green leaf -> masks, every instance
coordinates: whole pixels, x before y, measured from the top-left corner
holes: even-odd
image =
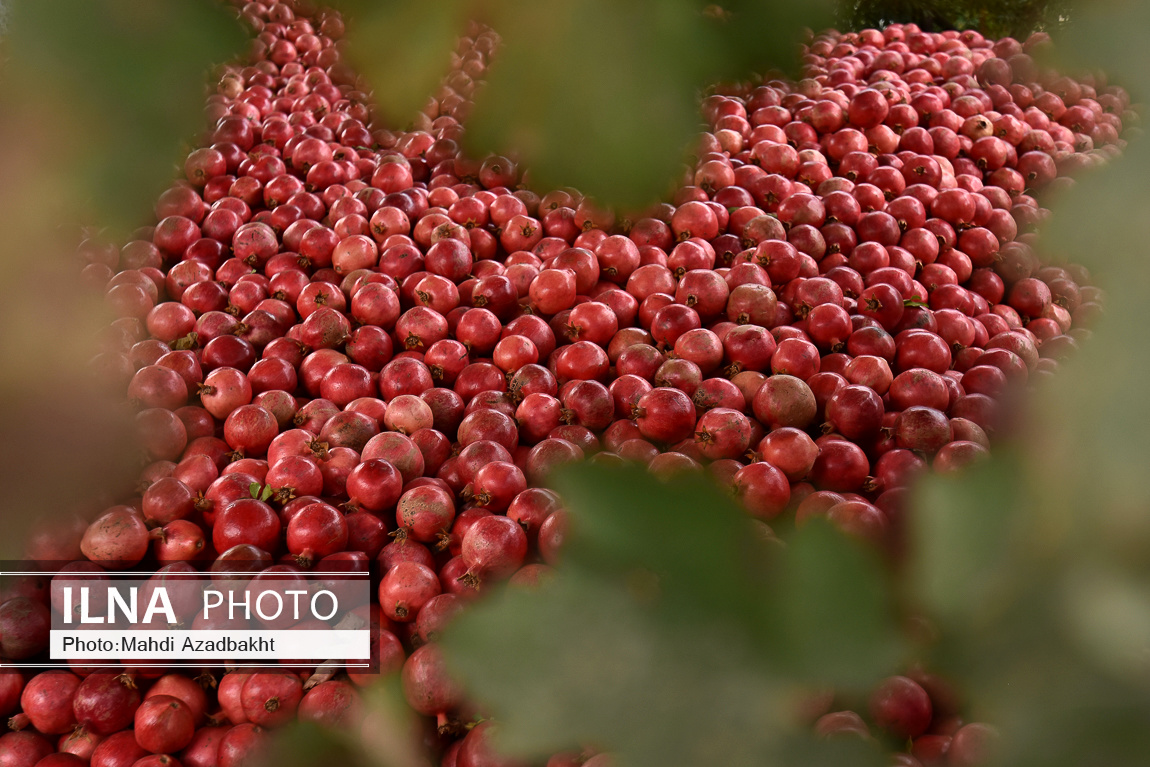
[[[639,602],[622,587],[565,575],[535,593],[513,592],[461,614],[442,639],[450,662],[476,696],[500,722],[503,745],[512,752],[536,758],[583,743],[599,743],[627,765],[697,765],[761,763],[775,752],[778,728],[787,722],[787,699],[754,660],[745,642],[701,621],[690,629],[671,631],[645,613]]]
[[[1132,577],[1115,563],[1084,562],[1076,565],[1067,576],[1062,592],[1064,621],[1070,638],[1097,667],[1110,673],[1116,679],[1124,680],[1145,670],[1147,642],[1150,637],[1150,582]]]
[[[293,721],[291,725],[279,731],[270,739],[269,748],[259,750],[254,753],[258,767],[312,767],[319,764],[336,763],[350,767],[363,767],[367,763],[362,759],[355,746],[344,734],[320,726],[312,722]]]
[[[696,90],[700,55],[694,33],[697,17],[684,2],[623,4],[599,0],[576,0],[561,4],[514,2],[500,4],[493,24],[505,43],[492,60],[488,85],[477,94],[464,145],[476,157],[492,152],[508,155],[530,169],[532,185],[541,190],[572,185],[604,204],[639,207],[669,192],[681,165],[685,149],[699,125]]]
[[[804,30],[820,31],[832,24],[837,3],[832,0],[813,0],[801,3],[753,0],[727,0],[705,6],[701,20],[708,33],[717,41],[710,51],[709,70],[706,75],[708,82],[754,79],[752,75],[778,71],[796,79],[801,76],[799,52]]]
[[[894,627],[894,619],[887,587],[874,552],[849,539],[822,520],[815,520],[788,538],[787,552],[781,557],[771,591],[774,632],[771,645],[790,666],[791,673],[803,680],[860,687],[870,684],[895,667],[903,651],[902,642]]]
[[[1150,80],[1144,74],[1150,70],[1150,51],[1146,47],[1146,30],[1150,28],[1150,9],[1144,3],[1132,2],[1083,3],[1079,13],[1073,14],[1072,23],[1066,25],[1054,35],[1055,44],[1053,54],[1059,69],[1068,72],[1087,70],[1105,71],[1111,75],[1111,80],[1131,89],[1135,102],[1144,99],[1150,92]],[[1106,199],[1120,199],[1116,194]]]
[[[531,184],[540,190],[570,185],[602,203],[634,210],[670,193],[694,135],[700,128],[698,92],[717,78],[751,77],[757,69],[797,61],[797,28],[789,25],[800,17],[817,24],[828,6],[825,2],[800,4],[739,0],[718,6],[683,0],[668,0],[620,3],[603,0],[576,0],[561,4],[540,4],[521,1],[498,3],[491,21],[504,43],[491,64],[488,85],[477,94],[464,145],[478,156],[491,151],[515,156],[530,170]]]
[[[949,617],[994,611],[1011,597],[1004,592],[1002,580],[1008,550],[1018,541],[1010,536],[1021,500],[1018,487],[1019,467],[1016,457],[1001,451],[993,460],[967,470],[959,476],[931,475],[918,484],[913,509],[911,552],[915,553],[910,582],[920,597],[941,614]]]
[[[376,109],[388,123],[397,128],[408,126],[421,108],[436,94],[441,81],[450,72],[451,54],[457,37],[465,33],[469,4],[460,0],[441,0],[435,3],[418,3],[378,0],[373,2],[344,0],[340,5],[346,8],[346,44],[348,62],[372,85]]]
[[[65,220],[76,221],[79,216],[126,231],[148,220],[155,199],[172,178],[174,159],[182,177],[181,143],[206,126],[203,114],[203,93],[209,67],[236,57],[245,39],[240,25],[220,3],[204,0],[173,0],[143,4],[132,0],[58,0],[54,2],[20,2],[13,4],[5,45],[10,58],[6,61],[5,110],[37,122],[22,135],[28,149],[45,159],[43,171],[60,174],[59,201],[66,202],[74,192],[80,209],[70,209]]]
[[[929,308],[929,302],[920,301],[913,299],[905,299],[903,303],[904,303],[904,307]]]
[[[250,497],[254,499],[260,499],[261,486],[258,482],[254,482],[249,485],[249,489]]]
[[[193,331],[184,336],[177,339],[171,344],[172,350],[195,350],[198,346],[198,340],[199,334]]]
[[[260,496],[260,500],[265,502],[274,495],[274,490],[269,486],[265,486]]]
[[[936,669],[965,684],[974,716],[1002,728],[1002,763],[1020,767],[1068,767],[1087,763],[1140,764],[1150,750],[1147,647],[1150,640],[1150,514],[1150,493],[1145,468],[1150,457],[1150,436],[1144,426],[1150,414],[1144,383],[1150,374],[1150,343],[1143,329],[1150,320],[1150,266],[1131,249],[1150,236],[1150,153],[1144,141],[1131,141],[1121,157],[1100,170],[1079,175],[1073,188],[1056,199],[1038,196],[1053,212],[1038,242],[1040,257],[1056,264],[1069,260],[1089,267],[1091,283],[1106,290],[1105,313],[1093,323],[1076,356],[1060,363],[1057,375],[1032,387],[1026,400],[1008,403],[1013,446],[1007,451],[997,444],[991,462],[955,478],[931,477],[921,488],[916,514],[915,562],[909,575],[919,601],[937,621]],[[1107,65],[1111,82],[1119,82],[1137,98],[1147,93],[1146,58],[1150,45],[1143,5],[1119,3],[1084,7],[1066,31],[1066,43],[1057,49],[1063,61]]]
[[[626,582],[639,594],[656,589],[669,620],[696,621],[702,616],[743,624],[763,635],[767,634],[766,619],[749,590],[762,587],[768,548],[746,515],[734,502],[733,496],[702,475],[679,476],[664,484],[638,467],[612,468],[582,463],[555,475],[554,484],[572,515],[572,529],[564,554],[574,568],[616,582]]]
[[[533,591],[511,590],[487,598],[456,618],[442,640],[447,660],[483,708],[500,721],[503,745],[520,756],[539,757],[580,744],[595,743],[628,765],[784,764],[804,732],[795,715],[796,692],[815,690],[828,681],[864,682],[888,672],[897,649],[875,563],[836,532],[818,527],[803,531],[792,548],[766,547],[746,514],[704,476],[682,476],[663,483],[640,469],[583,465],[566,468],[555,478],[571,516],[563,564],[553,580]],[[865,763],[872,755],[865,750],[838,763]],[[817,755],[827,744],[808,743]]]
[[[351,730],[329,728],[305,721],[294,721],[288,726],[269,734],[269,745],[255,753],[257,767],[310,767],[317,765],[337,764],[349,767],[428,767],[425,747],[418,735],[420,731],[415,715],[404,700],[397,674],[358,691],[363,717],[362,722],[356,720]]]
[[[422,739],[423,728],[404,697],[398,673],[393,674],[366,688],[360,690],[365,710],[365,718],[358,730],[358,745],[362,750],[361,763],[370,767],[427,767],[426,749]],[[325,759],[319,764],[332,764],[330,760]]]

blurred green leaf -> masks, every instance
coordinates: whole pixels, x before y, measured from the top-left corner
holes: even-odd
[[[799,46],[806,31],[820,31],[832,23],[836,5],[835,0],[812,0],[800,3],[753,0],[726,0],[704,8],[703,23],[708,27],[707,32],[717,40],[709,52],[707,83],[718,81],[746,81],[754,75],[776,70],[794,79],[801,77]]]
[[[1048,261],[1084,263],[1106,293],[1105,310],[1073,359],[1032,392],[1016,421],[1022,424],[1010,452],[997,448],[990,464],[949,481],[936,477],[923,487],[918,517],[917,577],[924,606],[939,619],[941,640],[935,649],[936,667],[966,684],[975,717],[998,725],[1003,733],[1001,763],[1019,767],[1068,767],[1087,764],[1143,765],[1150,750],[1150,588],[1150,486],[1145,475],[1150,453],[1150,403],[1144,382],[1150,377],[1150,302],[1150,266],[1137,250],[1150,236],[1150,149],[1133,139],[1124,154],[1099,171],[1082,174],[1072,190],[1051,203],[1052,217],[1039,241],[1040,252]],[[1082,7],[1057,48],[1063,66],[1106,65],[1111,81],[1124,83],[1137,96],[1145,93],[1150,32],[1141,3],[1105,2]]]
[[[182,142],[194,138],[204,124],[203,106],[209,66],[237,55],[244,38],[238,23],[215,0],[171,0],[146,4],[123,0],[24,0],[5,4],[9,11],[0,72],[0,163],[4,170],[0,185],[0,260],[9,297],[0,309],[5,332],[0,340],[0,410],[12,433],[23,435],[0,450],[12,475],[26,478],[4,503],[9,533],[0,544],[11,558],[19,558],[20,526],[33,517],[28,509],[64,516],[79,509],[88,515],[111,504],[113,488],[122,488],[139,472],[139,455],[132,436],[133,415],[124,411],[122,383],[112,392],[85,363],[100,350],[96,334],[112,320],[99,298],[79,283],[76,250],[84,223],[108,226],[112,261],[124,234],[150,220],[157,195],[183,171],[177,164]],[[66,446],[67,461],[44,461],[41,456],[58,454]]]
[[[576,0],[564,4],[505,3],[492,23],[504,42],[490,66],[489,83],[477,95],[464,146],[478,157],[492,151],[513,156],[530,168],[532,182],[538,189],[573,186],[603,203],[638,207],[667,193],[680,167],[687,144],[698,125],[696,94],[700,53],[693,35],[695,16],[684,2],[620,4],[601,0]]]
[[[1150,164],[1150,150],[1141,139],[1130,144],[1119,160],[1109,163],[1103,172],[1083,175],[1069,192],[1056,202],[1050,222],[1042,236],[1041,243],[1045,253],[1057,261],[1064,262],[1070,258],[1089,267],[1100,284],[1112,290],[1124,290],[1126,277],[1141,279],[1142,261],[1131,257],[1131,249],[1135,241],[1129,238],[1150,234],[1150,223],[1140,215],[1147,209],[1150,199],[1150,181],[1142,170]],[[1131,284],[1128,289],[1135,290],[1141,285]]]
[[[761,764],[772,760],[789,714],[782,686],[775,685],[745,643],[745,637],[732,636],[705,621],[671,630],[648,614],[624,588],[565,574],[537,593],[510,593],[459,616],[443,640],[450,660],[466,682],[502,723],[501,736],[509,751],[539,757],[580,744],[593,743],[614,753],[622,765],[661,765]]]
[[[1062,593],[1064,597],[1063,614],[1070,639],[1100,668],[1121,680],[1131,679],[1140,687],[1150,690],[1150,678],[1145,677],[1150,670],[1150,584],[1133,579],[1114,563],[1091,562],[1077,565],[1067,578]]]
[[[603,204],[637,209],[668,193],[681,170],[692,136],[699,130],[698,91],[719,77],[749,76],[752,61],[764,67],[796,60],[798,37],[785,44],[781,39],[797,32],[791,24],[801,17],[815,20],[825,5],[739,2],[721,8],[687,0],[617,3],[606,0],[576,0],[561,4],[506,2],[493,7],[491,23],[504,41],[491,66],[488,85],[477,94],[464,145],[477,157],[491,151],[515,156],[530,170],[532,185],[541,189],[572,185]]]
[[[357,733],[357,745],[361,750],[360,763],[368,767],[431,767],[422,740],[423,727],[404,699],[398,674],[393,674],[368,687],[360,690],[365,709],[365,717]],[[331,759],[323,759],[320,764],[332,764]]]
[[[898,653],[876,564],[836,532],[816,525],[801,532],[787,550],[774,552],[758,541],[751,521],[711,481],[696,475],[661,483],[639,468],[619,469],[587,464],[568,468],[556,481],[572,516],[564,563],[554,580],[534,591],[510,590],[459,615],[443,639],[447,658],[476,697],[499,720],[507,748],[534,757],[588,742],[610,751],[625,765],[785,764],[787,748],[805,748],[793,704],[796,685],[810,689],[829,680],[868,683],[889,671]]]
[[[311,722],[297,721],[277,732],[270,742],[270,747],[255,754],[260,767],[311,767],[318,764],[335,763],[349,767],[364,767],[365,765],[353,742],[348,739],[344,733],[336,732]]]
[[[69,184],[79,186],[81,211],[72,210],[70,220],[89,218],[125,232],[147,219],[155,199],[172,178],[172,157],[178,155],[181,139],[189,141],[203,124],[203,93],[210,66],[236,57],[246,39],[239,25],[220,4],[209,0],[170,0],[143,4],[131,0],[58,0],[54,2],[14,2],[5,43],[8,59],[4,67],[6,109],[38,111],[52,121],[47,127],[57,142],[51,160],[64,161]],[[30,142],[46,137],[25,136]]]
[[[451,54],[457,38],[464,33],[471,8],[465,0],[443,0],[433,3],[400,2],[396,0],[345,0],[338,5],[346,9],[348,62],[373,86],[376,107],[386,121],[397,127],[407,126],[436,92],[451,66]]]
[[[759,624],[754,633],[766,634],[764,618],[748,591],[761,588],[768,545],[757,535],[749,518],[735,504],[732,495],[722,492],[710,479],[702,475],[682,477],[671,483],[658,483],[639,470],[604,472],[600,466],[579,465],[556,477],[554,484],[573,514],[574,531],[563,553],[574,569],[618,583],[628,582],[642,594],[647,576],[653,576],[650,587],[656,589],[667,618],[672,620],[697,621],[701,614],[724,621]]]
[[[912,549],[915,553],[910,582],[920,598],[930,604],[939,614],[950,617],[984,612],[1007,596],[1003,592],[1004,562],[1012,545],[1019,543],[1010,537],[1012,525],[1017,524],[1019,497],[1017,457],[1001,450],[993,460],[973,468],[959,476],[930,475],[918,484],[914,505]]]
[[[363,719],[346,728],[333,729],[306,721],[294,721],[288,726],[273,733],[268,747],[255,755],[259,767],[307,767],[336,764],[346,767],[432,767],[421,737],[423,731],[419,721],[404,700],[396,674],[368,687],[359,689],[363,710]]]
[[[787,552],[781,558],[777,581],[772,583],[771,616],[776,640],[771,644],[781,652],[793,675],[807,682],[861,686],[870,683],[897,666],[904,649],[894,626],[887,585],[881,576],[876,555],[819,520],[815,521],[788,538]]]
[[[1141,100],[1147,96],[1150,85],[1145,75],[1150,69],[1150,50],[1145,46],[1146,30],[1150,28],[1150,6],[1137,0],[1093,0],[1079,3],[1079,12],[1072,14],[1073,23],[1066,25],[1053,36],[1056,43],[1054,54],[1064,71],[1094,70],[1101,69],[1114,80],[1133,90],[1136,99]]]

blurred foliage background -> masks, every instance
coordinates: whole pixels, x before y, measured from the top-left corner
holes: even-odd
[[[637,209],[671,193],[689,155],[690,137],[700,129],[698,109],[699,91],[715,83],[778,69],[797,75],[797,50],[803,28],[820,29],[833,21],[833,0],[810,0],[804,3],[752,0],[730,0],[715,6],[693,0],[639,0],[622,4],[608,0],[573,0],[559,4],[450,0],[430,5],[349,0],[336,0],[348,17],[350,57],[370,82],[383,115],[399,127],[415,116],[444,74],[454,42],[468,17],[480,19],[498,31],[503,43],[466,127],[465,148],[476,157],[495,152],[520,160],[540,190],[572,185],[587,195],[626,209]]]
[[[495,597],[463,619],[448,638],[451,662],[501,724],[506,744],[531,755],[587,743],[619,753],[621,764],[867,764],[878,758],[868,743],[816,743],[787,713],[804,694],[836,683],[846,696],[918,659],[959,683],[973,719],[993,722],[1002,732],[1002,765],[1142,765],[1150,751],[1150,402],[1150,260],[1150,153],[1135,141],[1121,159],[1078,185],[1054,210],[1045,257],[1086,263],[1109,294],[1107,311],[1082,353],[1023,405],[1022,426],[985,467],[957,480],[930,479],[919,488],[910,576],[897,581],[836,535],[817,527],[789,536],[782,550],[765,549],[725,498],[703,485],[668,488],[626,477],[574,473],[560,481],[579,520],[567,567],[543,590]],[[8,481],[1,508],[10,557],[28,520],[106,503],[134,458],[117,395],[102,391],[85,368],[108,317],[77,286],[75,246],[89,235],[117,244],[135,226],[149,224],[151,203],[172,178],[203,125],[204,74],[242,51],[243,30],[211,0],[10,0],[0,77],[0,261],[6,288],[0,307],[0,464]],[[1097,0],[1093,3],[864,0],[839,5],[741,1],[707,14],[702,3],[573,1],[560,6],[523,2],[390,3],[348,0],[350,51],[394,128],[407,126],[440,79],[463,20],[476,14],[501,30],[505,44],[476,105],[468,141],[472,152],[514,151],[541,186],[575,185],[607,203],[636,207],[667,191],[685,169],[701,91],[718,79],[760,77],[772,68],[793,69],[801,29],[914,21],[929,29],[974,27],[990,35],[1049,31],[1062,68],[1101,67],[1143,103],[1150,69],[1150,9],[1135,0]],[[343,744],[368,764],[419,764],[419,757],[379,734],[409,730],[382,692],[366,742]],[[277,764],[319,761],[302,745]],[[628,573],[654,573],[661,589],[652,593]],[[907,633],[908,621],[932,630]]]
[[[1076,17],[1075,8],[1088,4],[1069,0],[843,0],[839,4],[836,16],[840,28],[845,31],[866,28],[881,28],[891,23],[916,23],[926,31],[939,32],[949,29],[975,29],[990,37],[1012,36],[1021,40],[1035,31],[1052,32],[1070,23]]]
[[[0,302],[0,421],[4,426],[0,458],[6,489],[0,504],[5,525],[0,557],[18,559],[25,530],[35,520],[51,522],[79,511],[89,514],[110,505],[114,493],[139,471],[142,458],[133,443],[131,414],[125,408],[123,386],[110,390],[87,365],[102,349],[112,315],[80,282],[77,246],[103,250],[114,261],[133,228],[154,223],[153,204],[181,167],[188,147],[204,129],[205,77],[212,65],[234,58],[243,50],[246,34],[220,4],[204,0],[169,0],[144,4],[128,0],[5,0],[7,26],[0,44],[0,262],[6,299]]]

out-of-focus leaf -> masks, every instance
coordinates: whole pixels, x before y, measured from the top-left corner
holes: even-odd
[[[780,744],[778,750],[779,755],[774,764],[780,767],[790,767],[795,764],[804,767],[842,767],[847,764],[856,767],[878,767],[889,763],[887,756],[881,752],[874,742],[868,742],[856,737],[850,736],[826,740],[818,740],[809,731],[788,736]]]
[[[343,767],[432,767],[421,737],[421,724],[403,699],[397,675],[359,691],[363,707],[363,720],[346,729],[330,729],[311,722],[296,721],[286,728],[271,733],[270,747],[256,754],[259,767],[309,767],[337,764]]]
[[[749,518],[712,481],[700,475],[677,478],[671,483],[659,483],[637,467],[613,472],[590,464],[576,466],[556,478],[556,486],[573,515],[574,530],[565,554],[574,568],[640,589],[647,575],[651,575],[669,617],[690,622],[706,617],[765,627],[763,612],[749,591],[760,587],[767,547],[756,535]]]
[[[1150,688],[1150,611],[1150,589],[1146,583],[1138,583],[1113,564],[1085,563],[1069,574],[1062,592],[1065,598],[1065,619],[1070,636],[1095,663],[1119,679],[1127,679],[1144,688]]]
[[[1145,479],[1150,446],[1150,435],[1143,426],[1150,420],[1150,401],[1145,394],[1145,382],[1150,374],[1150,340],[1142,330],[1150,321],[1150,304],[1144,299],[1150,289],[1150,264],[1136,255],[1138,243],[1150,238],[1150,151],[1141,140],[1103,172],[1084,179],[1054,211],[1052,232],[1042,238],[1063,252],[1082,253],[1106,293],[1105,311],[1096,324],[1094,334],[1042,393],[1038,403],[1046,417],[1034,417],[1030,473],[1045,514],[1057,514],[1074,520],[1068,551],[1116,560],[1143,578],[1150,577],[1145,551],[1150,550],[1150,487]]]
[[[879,624],[888,617],[875,565],[835,532],[816,526],[802,532],[789,549],[775,550],[776,566],[767,569],[768,549],[755,543],[753,526],[718,489],[702,477],[680,477],[663,484],[641,470],[586,465],[568,468],[557,480],[572,518],[564,562],[553,580],[534,591],[510,590],[457,616],[443,640],[448,660],[482,706],[501,722],[506,746],[532,757],[590,742],[611,752],[625,765],[785,764],[787,750],[802,741],[793,706],[795,685],[811,690],[827,681],[868,682],[889,671],[898,643]]]
[[[571,185],[606,204],[642,206],[667,192],[680,166],[683,151],[698,124],[696,94],[699,52],[693,31],[696,18],[690,6],[682,2],[625,4],[598,0],[578,0],[563,4],[506,3],[493,22],[504,43],[491,65],[488,85],[477,95],[464,146],[479,156],[491,151],[517,156],[530,171],[533,182],[540,189]]]
[[[6,475],[20,478],[2,503],[7,534],[0,543],[5,558],[19,559],[23,525],[35,517],[70,514],[78,508],[90,515],[111,504],[140,466],[131,434],[133,413],[125,412],[123,386],[104,389],[87,364],[102,348],[95,336],[111,319],[101,301],[80,286],[77,250],[82,224],[108,225],[122,232],[151,221],[153,201],[173,177],[181,143],[203,125],[204,84],[211,64],[233,57],[242,42],[242,31],[221,5],[210,0],[172,0],[145,4],[126,0],[25,0],[10,4],[0,72],[0,214],[0,266],[5,276],[6,300],[0,304],[0,360],[0,414],[8,436],[0,452]],[[110,243],[114,262],[117,243]]]
[[[364,721],[358,732],[357,746],[362,750],[359,763],[367,767],[431,767],[421,739],[422,726],[404,699],[397,673],[360,691],[365,709]],[[321,764],[331,764],[332,760],[323,760]]]
[[[866,685],[896,666],[903,650],[900,638],[894,628],[889,595],[875,555],[818,520],[788,538],[787,552],[780,558],[777,582],[771,584],[771,616],[775,637],[770,646],[780,652],[794,675],[809,682],[850,685]]]
[[[491,65],[488,85],[478,94],[464,145],[477,155],[492,151],[515,154],[530,171],[533,184],[540,189],[571,185],[605,204],[636,208],[668,193],[692,135],[698,130],[697,92],[718,77],[751,74],[746,66],[754,61],[764,66],[794,59],[795,46],[780,44],[780,38],[795,31],[788,23],[822,5],[740,2],[721,7],[683,0],[618,3],[607,0],[576,0],[558,5],[521,2],[504,2],[493,8],[492,26],[502,35],[503,45]]]
[[[793,79],[801,75],[798,52],[804,30],[821,31],[832,23],[836,3],[832,0],[813,0],[801,3],[775,2],[762,2],[758,0],[726,0],[704,8],[704,21],[712,26],[710,33],[717,38],[719,54],[709,63],[715,68],[707,75],[712,79],[734,79],[745,82],[751,72],[760,74],[777,69]]]
[[[1150,322],[1150,266],[1138,249],[1150,236],[1150,153],[1143,140],[1133,140],[1125,153],[1106,168],[1082,176],[1072,190],[1053,204],[1051,222],[1038,241],[1044,256],[1087,264],[1097,285],[1106,290],[1105,309],[1078,353],[1030,397],[1014,450],[947,486],[937,477],[923,489],[917,571],[924,603],[940,620],[942,640],[936,649],[938,667],[966,683],[975,716],[1002,728],[1002,763],[1020,767],[1065,767],[1090,763],[1142,765],[1150,751],[1150,698],[1150,559],[1150,487],[1145,476],[1150,454],[1150,404],[1144,383],[1150,376],[1150,339],[1143,330]],[[1062,61],[1105,65],[1112,80],[1144,95],[1150,37],[1141,4],[1114,2],[1082,7],[1062,42]]]
[[[1111,162],[1104,171],[1085,175],[1077,180],[1076,186],[1056,202],[1051,219],[1042,237],[1041,243],[1047,253],[1062,260],[1072,259],[1089,267],[1103,285],[1113,279],[1123,284],[1105,285],[1112,289],[1121,289],[1132,269],[1139,269],[1142,262],[1132,257],[1133,237],[1145,234],[1150,230],[1148,223],[1140,214],[1150,201],[1150,181],[1142,171],[1150,162],[1150,152],[1145,141],[1135,140],[1117,161]],[[1116,205],[1114,200],[1122,200],[1122,205]]]
[[[1079,3],[1080,7],[1071,22],[1056,32],[1054,54],[1061,70],[1100,69],[1108,74],[1112,80],[1132,90],[1137,100],[1145,98],[1150,91],[1150,83],[1144,75],[1150,71],[1150,52],[1145,45],[1146,30],[1150,28],[1150,7],[1137,0],[1094,0],[1088,3]]]
[[[339,764],[348,767],[367,767],[353,744],[343,734],[325,728],[311,722],[298,721],[286,728],[275,732],[270,743],[270,747],[255,754],[259,767],[313,767],[320,764]]]
[[[449,658],[470,688],[502,724],[501,736],[508,751],[539,757],[583,743],[594,743],[613,752],[624,766],[662,765],[769,764],[789,714],[785,698],[738,636],[725,636],[719,626],[668,627],[648,614],[624,588],[565,574],[535,593],[512,593],[460,615],[443,639]]]
[[[949,617],[985,613],[1008,596],[1003,591],[1003,561],[1015,540],[1011,538],[1012,526],[1018,523],[1018,471],[1016,463],[1009,454],[998,454],[993,461],[974,468],[960,476],[931,475],[918,485],[914,509],[912,550],[915,554],[910,582],[921,597],[938,612]]]
[[[5,110],[47,110],[46,136],[28,136],[30,143],[49,138],[54,161],[64,160],[70,184],[79,187],[81,210],[71,209],[72,222],[87,214],[91,220],[126,231],[146,220],[156,196],[169,181],[182,138],[187,141],[204,122],[202,114],[205,79],[211,66],[236,57],[245,39],[238,22],[220,4],[205,0],[174,0],[145,4],[130,0],[60,0],[51,3],[19,2],[13,5],[5,46],[9,58],[5,65]]]
[[[436,92],[443,78],[450,71],[452,50],[458,37],[465,32],[469,4],[463,0],[443,0],[433,3],[416,3],[393,0],[347,0],[339,5],[346,8],[347,24],[346,44],[349,62],[372,85],[376,106],[382,116],[396,127],[405,127]]]

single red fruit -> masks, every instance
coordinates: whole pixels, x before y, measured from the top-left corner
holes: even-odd
[[[302,684],[298,676],[292,673],[260,672],[251,675],[245,682],[240,695],[240,700],[244,714],[250,722],[263,727],[276,727],[286,724],[294,719],[296,711],[303,696]]]
[[[479,519],[469,528],[462,541],[461,555],[471,574],[484,579],[501,579],[510,576],[524,561],[527,551],[527,536],[519,524],[504,516],[492,515]]]
[[[179,751],[191,742],[195,729],[194,717],[187,705],[177,698],[165,695],[157,695],[144,701],[134,713],[136,738],[139,745],[154,754],[165,754]]]
[[[932,716],[932,708],[930,698],[926,691],[912,679],[902,676],[892,676],[882,681],[872,693],[869,700],[869,711],[876,725],[896,738],[903,740],[916,737],[926,731]]]
[[[640,397],[633,410],[632,415],[644,437],[658,442],[673,443],[689,438],[692,434],[696,422],[694,405],[688,395],[679,389],[664,387],[659,387],[647,392]]]
[[[135,713],[141,702],[141,695],[132,676],[125,674],[95,673],[85,678],[78,688],[72,702],[74,714],[79,724],[100,735],[109,735],[125,728],[134,721]]]
[[[57,735],[70,731],[76,723],[72,702],[81,681],[79,677],[66,671],[57,670],[41,673],[32,678],[25,686],[20,699],[21,708],[34,728],[44,734]]]

